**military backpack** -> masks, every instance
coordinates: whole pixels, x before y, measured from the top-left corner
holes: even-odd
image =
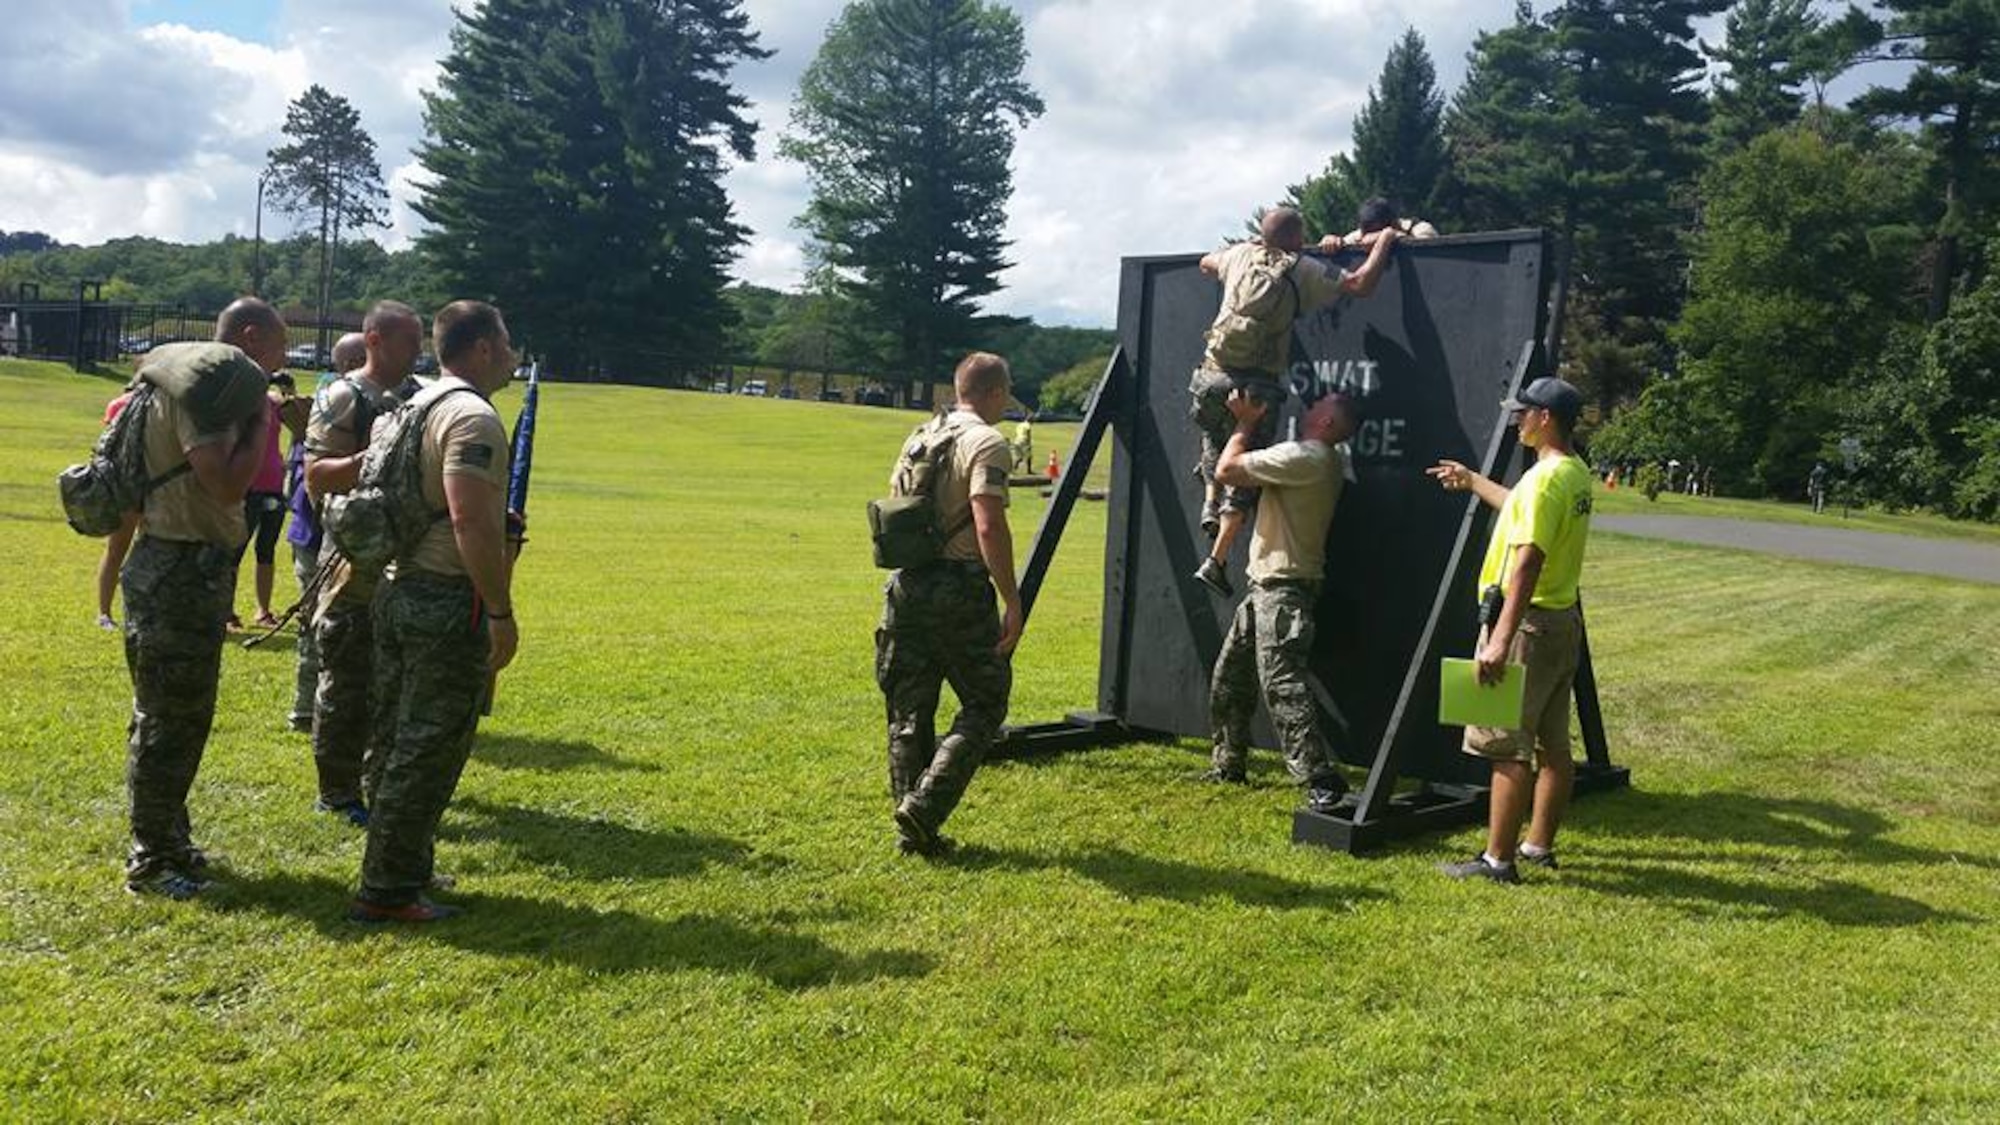
[[[167,395],[192,414],[200,431],[209,432],[239,424],[264,400],[269,377],[237,347],[217,343],[183,343],[158,347],[147,355],[129,388],[130,398],[117,416],[104,428],[86,461],[70,466],[57,475],[58,492],[68,524],[79,534],[102,538],[120,529],[129,514],[141,511],[148,494],[192,470],[186,460],[156,476],[148,473],[145,458],[145,430],[155,395]]]
[[[948,529],[940,524],[935,494],[961,430],[942,415],[915,429],[901,451],[892,482],[892,496],[868,503],[868,515],[876,566],[887,569],[905,569],[923,565],[939,559],[945,546],[972,520],[970,509]]]
[[[1255,366],[1268,352],[1271,338],[1287,333],[1300,310],[1300,298],[1292,273],[1301,257],[1295,253],[1258,253],[1249,270],[1234,291],[1235,304],[1221,312],[1208,334],[1209,352],[1225,370]]]
[[[322,525],[328,541],[361,577],[378,578],[391,562],[412,552],[435,523],[448,516],[448,509],[433,508],[423,495],[421,458],[425,424],[432,409],[450,395],[471,389],[454,385],[416,399],[380,416],[363,452],[359,479],[352,491],[327,498]]]

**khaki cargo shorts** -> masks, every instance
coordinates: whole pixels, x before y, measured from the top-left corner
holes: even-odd
[[[1581,610],[1576,604],[1562,611],[1528,607],[1509,652],[1509,662],[1526,665],[1522,729],[1466,727],[1464,752],[1493,761],[1518,761],[1537,766],[1550,759],[1568,759],[1571,750],[1570,718],[1574,679],[1578,668],[1582,634]],[[1481,629],[1480,646],[1485,644],[1487,630]]]

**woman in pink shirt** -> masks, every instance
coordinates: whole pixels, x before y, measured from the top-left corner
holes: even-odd
[[[273,396],[266,398],[269,410],[264,455],[245,499],[245,517],[250,536],[244,547],[255,546],[255,589],[258,612],[254,624],[262,628],[277,624],[271,606],[274,582],[275,548],[284,524],[286,507],[283,493],[285,469],[280,443],[285,427],[281,418],[279,400]],[[240,620],[232,613],[229,624],[240,628]]]

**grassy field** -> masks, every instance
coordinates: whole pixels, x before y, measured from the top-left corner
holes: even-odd
[[[281,729],[292,660],[280,647],[227,653],[220,717],[192,803],[198,839],[227,858],[228,883],[196,905],[135,900],[122,892],[124,675],[117,640],[90,627],[94,551],[59,522],[50,478],[86,446],[112,383],[0,362],[0,953],[0,1118],[15,1120],[1155,1119],[1981,1121],[2000,1115],[2000,992],[1989,985],[2000,956],[2000,696],[2000,589],[1600,536],[1587,574],[1611,740],[1637,788],[1576,806],[1561,870],[1518,888],[1453,885],[1432,868],[1477,846],[1471,830],[1360,861],[1287,843],[1292,795],[1271,755],[1259,754],[1254,789],[1223,792],[1184,783],[1195,748],[1145,745],[986,768],[952,825],[962,856],[933,866],[894,854],[869,637],[879,605],[861,514],[911,416],[879,410],[628,389],[546,388],[529,547],[518,580],[523,646],[443,829],[438,861],[459,878],[465,917],[417,932],[365,930],[340,920],[359,867],[360,837],[310,809],[312,769],[304,740]],[[1094,701],[1103,505],[1083,505],[1017,660],[1016,719],[1042,720]],[[1020,494],[1013,511],[1023,554],[1043,502]]]

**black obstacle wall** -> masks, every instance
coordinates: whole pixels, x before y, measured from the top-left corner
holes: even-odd
[[[1291,434],[1305,402],[1334,389],[1358,398],[1366,419],[1350,446],[1353,472],[1333,525],[1313,662],[1331,737],[1342,760],[1365,767],[1374,761],[1442,581],[1457,583],[1440,624],[1438,653],[1470,654],[1476,633],[1474,574],[1486,538],[1483,513],[1455,574],[1445,572],[1471,500],[1441,491],[1422,471],[1443,457],[1479,466],[1491,455],[1507,481],[1519,475],[1500,403],[1531,365],[1544,322],[1548,259],[1540,231],[1450,237],[1398,246],[1375,294],[1308,315],[1296,325],[1283,434]],[[1200,440],[1188,418],[1188,380],[1201,359],[1202,335],[1219,307],[1220,286],[1199,272],[1197,255],[1125,259],[1121,279],[1119,333],[1130,375],[1112,427],[1117,444],[1106,555],[1105,613],[1098,707],[1135,728],[1195,737],[1208,736],[1207,679],[1234,606],[1190,578],[1207,545],[1196,523],[1203,485],[1194,472]],[[1459,732],[1436,725],[1436,660],[1420,677],[1398,732],[1402,776],[1447,783],[1483,783],[1487,771],[1458,752]],[[1230,569],[1241,587],[1249,536],[1244,535]],[[1259,715],[1258,745],[1275,745],[1267,720]],[[1361,255],[1346,251],[1332,260],[1353,269]]]

